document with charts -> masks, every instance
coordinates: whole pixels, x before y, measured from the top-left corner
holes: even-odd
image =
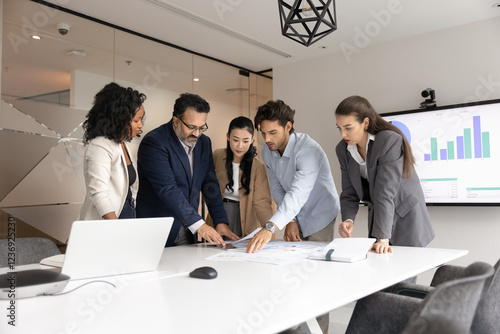
[[[223,251],[206,258],[207,260],[224,261],[234,261],[253,262],[271,264],[285,264],[303,260],[308,258],[309,254],[322,250],[326,245],[326,243],[308,241],[294,242],[288,242],[281,240],[271,240],[262,250],[255,253],[246,253],[246,248],[245,244],[249,242],[248,239],[244,241],[232,242],[231,245],[235,248]]]

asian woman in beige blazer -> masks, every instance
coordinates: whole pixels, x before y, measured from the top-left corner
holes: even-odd
[[[131,88],[124,88],[115,83],[110,83],[95,95],[93,106],[89,112],[83,125],[84,131],[84,143],[86,147],[83,164],[86,189],[86,196],[80,214],[80,220],[114,219],[121,218],[135,218],[135,207],[131,188],[136,182],[137,178],[126,143],[136,137],[140,135],[145,112],[143,105],[146,96]]]
[[[254,137],[254,128],[253,123],[249,118],[241,116],[234,119],[230,123],[227,135],[227,148],[214,150],[214,162],[216,173],[224,203],[224,207],[228,215],[229,229],[239,237],[244,237],[265,224],[273,215],[272,199],[264,163],[256,157],[256,149],[253,145]],[[211,221],[209,216],[206,221]]]

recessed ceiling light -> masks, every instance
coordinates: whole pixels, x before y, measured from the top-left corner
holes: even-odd
[[[83,50],[78,50],[74,49],[76,50],[72,50],[68,52],[67,51],[67,56],[82,56],[82,57],[86,56],[86,52]]]
[[[37,35],[32,35],[32,37],[31,35],[32,39],[37,40],[41,40],[41,36]]]
[[[201,80],[198,78],[193,78],[193,81],[197,82]]]
[[[324,45],[323,45],[318,47],[320,49],[326,49],[329,47]]]

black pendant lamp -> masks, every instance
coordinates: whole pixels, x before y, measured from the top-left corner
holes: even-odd
[[[281,26],[283,35],[296,41],[306,46],[309,46],[337,29],[336,19],[335,4],[335,0],[278,0],[280,15]]]

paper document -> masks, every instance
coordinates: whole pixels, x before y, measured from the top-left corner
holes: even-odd
[[[263,228],[257,228],[251,233],[243,238],[240,239],[235,241],[226,241],[226,244],[230,244],[234,246],[236,248],[241,248],[245,247],[244,245],[250,241],[256,233],[260,231]]]
[[[207,260],[220,261],[246,262],[277,265],[288,264],[299,261],[304,260],[305,257],[301,258],[291,256],[287,258],[283,257],[275,256],[269,256],[269,254],[252,253],[252,254],[247,253],[242,250],[240,251],[234,251],[222,252],[211,256],[205,259]]]
[[[58,267],[62,267],[63,265],[65,254],[59,254],[49,257],[45,258],[40,261],[40,264],[49,266]]]
[[[337,238],[321,250],[318,250],[309,254],[308,258],[310,259],[331,261],[350,262],[354,262],[366,259],[368,252],[376,240],[375,238]]]
[[[230,249],[220,253],[215,254],[207,258],[207,260],[224,261],[233,261],[254,262],[272,264],[285,264],[303,260],[306,259],[311,252],[321,251],[326,245],[325,243],[307,241],[297,242],[288,242],[281,240],[272,240],[265,245],[263,249],[255,253],[247,253],[244,245],[247,241],[240,244],[233,242],[234,249]]]
[[[206,245],[213,247],[222,248],[220,249],[226,250],[238,248],[246,248],[246,244],[250,241],[257,232],[261,230],[261,228],[256,228],[253,232],[246,236],[238,240],[233,241],[229,240],[225,241],[225,245],[224,247],[218,244],[214,243],[209,243]]]

